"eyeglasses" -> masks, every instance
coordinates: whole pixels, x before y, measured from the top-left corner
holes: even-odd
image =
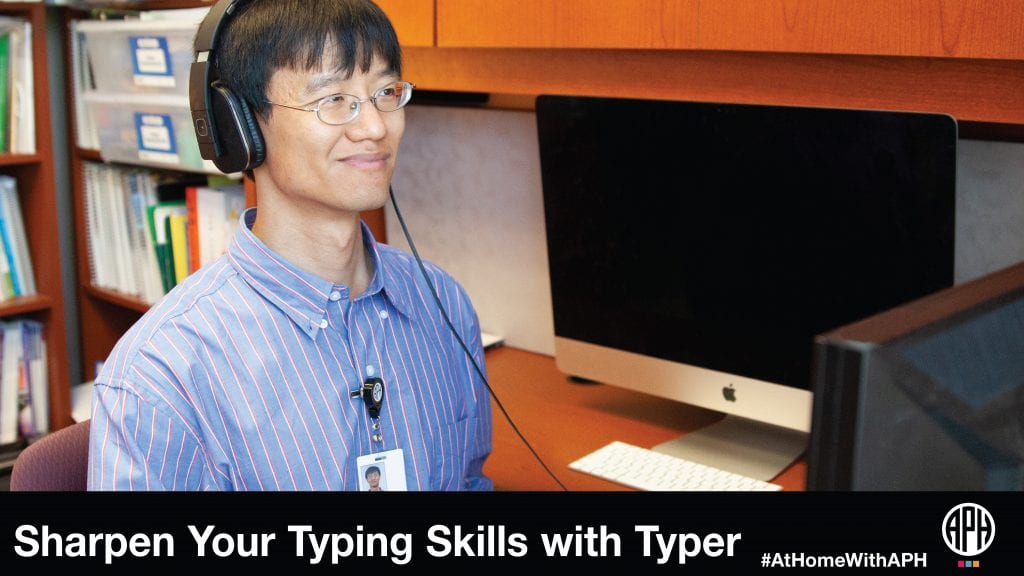
[[[389,84],[377,90],[368,99],[361,99],[353,95],[341,93],[331,95],[318,100],[313,107],[296,107],[268,101],[269,104],[300,111],[316,112],[318,119],[322,122],[329,125],[342,125],[352,121],[360,114],[362,103],[371,102],[380,112],[392,112],[403,108],[410,100],[415,86],[410,82],[398,81]]]

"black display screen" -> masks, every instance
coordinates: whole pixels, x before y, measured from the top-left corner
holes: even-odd
[[[817,334],[952,285],[953,279],[957,125],[950,116],[920,113],[559,96],[538,96],[536,107],[555,335],[801,388],[809,388],[812,345]]]

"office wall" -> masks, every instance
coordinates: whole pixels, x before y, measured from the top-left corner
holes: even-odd
[[[483,330],[503,335],[509,345],[547,354],[553,354],[553,328],[548,278],[535,116],[531,112],[419,106],[408,109],[406,134],[394,183],[398,204],[421,256],[446,268],[465,285],[480,314]],[[958,283],[1024,260],[1024,144],[960,140],[958,167],[957,233],[955,270]],[[408,248],[394,212],[389,208],[387,215],[388,242]]]
[[[961,282],[1024,260],[1024,144],[962,140],[958,149],[957,247],[955,269],[957,283]]]
[[[393,184],[397,202],[420,256],[437,263],[453,274],[466,288],[479,313],[483,330],[503,336],[508,344],[531,351],[553,354],[553,324],[548,279],[540,172],[534,115],[530,112],[415,106],[408,108],[407,127]],[[408,248],[395,214],[389,205],[386,221],[389,243]]]

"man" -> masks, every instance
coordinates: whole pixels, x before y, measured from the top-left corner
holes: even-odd
[[[383,490],[380,484],[381,478],[381,473],[379,467],[375,466],[371,466],[365,471],[365,476],[368,486],[368,491],[372,492],[375,491],[383,491]]]
[[[438,267],[424,263],[432,283],[427,284],[412,256],[376,242],[358,214],[385,205],[404,127],[404,109],[413,87],[401,79],[401,51],[389,19],[369,0],[256,0],[240,3],[225,25],[209,65],[216,66],[220,81],[251,108],[263,140],[266,160],[247,171],[255,183],[257,207],[248,209],[226,255],[189,276],[121,338],[95,381],[89,483],[92,490],[359,490],[357,458],[382,453],[402,459],[409,490],[485,490],[493,487],[481,468],[491,449],[491,417],[477,316],[463,288]],[[472,356],[463,349],[431,294],[433,289]]]

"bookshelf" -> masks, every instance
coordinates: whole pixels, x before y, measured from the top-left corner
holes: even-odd
[[[41,2],[0,2],[0,16],[23,19],[31,25],[31,42],[28,46],[32,62],[32,90],[28,97],[32,99],[35,143],[35,153],[0,153],[0,174],[15,178],[37,290],[35,295],[17,297],[0,302],[0,320],[7,321],[22,318],[41,322],[46,335],[47,353],[49,430],[55,430],[72,424],[67,363],[68,359],[67,334],[63,290],[61,244],[61,227],[58,211],[59,205],[55,173],[52,126],[50,119],[50,90],[47,65],[46,6]]]
[[[69,104],[68,123],[69,168],[73,201],[73,215],[76,230],[75,249],[79,257],[75,273],[80,339],[81,375],[86,382],[96,377],[96,364],[106,358],[118,340],[149,308],[150,304],[140,298],[120,292],[95,286],[92,281],[88,259],[84,257],[88,252],[88,241],[84,232],[86,228],[86,197],[84,173],[86,163],[103,163],[104,159],[99,149],[80,147],[77,132],[77,117],[76,94],[72,72],[69,67],[65,84],[66,100]],[[212,5],[213,1],[158,0],[127,5],[123,3],[92,4],[87,7],[65,7],[62,13],[65,61],[74,62],[70,27],[73,21],[92,19],[100,10],[156,10],[194,8]]]

